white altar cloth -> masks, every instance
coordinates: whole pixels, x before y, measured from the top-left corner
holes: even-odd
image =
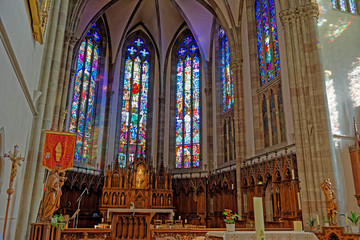
[[[268,240],[315,240],[319,239],[313,234],[315,233],[299,231],[301,232],[289,231],[265,231],[265,239]],[[256,235],[255,231],[237,231],[233,232],[217,231],[210,231],[205,235],[208,237],[215,237],[222,238],[225,240],[256,240]]]

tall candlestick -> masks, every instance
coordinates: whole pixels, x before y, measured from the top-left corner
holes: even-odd
[[[318,227],[320,225],[319,216],[320,215],[316,214],[316,219]]]
[[[302,209],[301,205],[300,192],[298,192],[297,195],[298,199],[298,203],[299,209],[300,211]]]
[[[254,206],[254,217],[255,223],[256,239],[259,240],[263,240],[265,239],[264,220],[263,208],[262,199],[261,197],[255,197],[253,198]]]
[[[345,217],[346,226],[348,226],[348,218],[346,214]]]

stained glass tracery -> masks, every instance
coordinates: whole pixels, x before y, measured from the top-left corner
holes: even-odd
[[[176,155],[175,168],[184,168],[199,167],[200,159],[200,61],[197,43],[191,36],[186,36],[180,46],[177,52],[177,56],[176,67],[177,71],[176,78],[176,131],[175,137],[176,147]]]
[[[144,48],[145,44],[143,39],[138,37],[134,39],[134,45],[130,45],[126,48],[127,50],[125,64],[124,68],[125,68],[123,80],[122,102],[119,146],[118,160],[121,167],[124,167],[134,161],[135,157],[145,156],[146,144],[147,119],[149,82],[150,60],[150,51],[146,48]]]
[[[275,5],[274,0],[256,0],[255,5],[255,13],[257,36],[257,43],[258,55],[260,78],[260,86],[262,86],[276,77],[280,75],[279,49],[278,44],[277,30],[275,9]]]
[[[94,110],[96,90],[96,81],[98,73],[99,44],[100,38],[99,31],[95,24],[94,24],[82,42],[79,49],[76,70],[76,76],[75,78],[71,110],[69,131],[78,133],[77,134],[74,160],[79,162],[81,161],[87,163],[89,158],[90,145],[90,141],[92,138],[94,119]]]
[[[224,113],[229,110],[234,106],[233,73],[230,66],[231,57],[230,54],[230,49],[228,39],[223,29],[221,27],[220,29],[219,35],[220,37],[220,69],[221,75],[222,97],[222,112]]]
[[[332,6],[335,10],[336,9],[340,10],[344,12],[348,12],[354,14],[358,14],[357,6],[356,1],[357,0],[332,0]]]

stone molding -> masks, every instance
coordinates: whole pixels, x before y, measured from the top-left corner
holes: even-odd
[[[204,91],[206,96],[211,95],[212,91],[212,88],[205,88]]]
[[[280,12],[279,14],[282,24],[288,23],[292,23],[298,20],[299,19],[314,18],[318,19],[319,15],[319,11],[318,4],[316,3],[308,3],[308,4],[294,8],[285,9]]]
[[[242,69],[243,65],[243,60],[241,59],[239,60],[231,60],[230,63],[231,69],[234,71],[240,71]]]

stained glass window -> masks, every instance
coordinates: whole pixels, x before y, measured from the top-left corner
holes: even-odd
[[[123,167],[134,162],[135,157],[145,156],[146,146],[147,116],[148,118],[148,89],[149,91],[150,52],[147,45],[142,38],[137,37],[129,43],[126,49],[124,69],[124,74],[122,82],[122,99],[120,131],[118,158],[120,166]]]
[[[342,10],[340,11],[348,12],[354,14],[358,14],[357,6],[358,8],[356,1],[358,0],[332,0],[332,7],[335,9]]]
[[[256,0],[255,5],[256,31],[257,29],[257,44],[259,65],[260,77],[260,86],[262,86],[280,75],[279,47],[278,44],[277,29],[275,9],[275,0]]]
[[[224,30],[221,27],[219,32],[220,42],[220,68],[221,76],[222,98],[222,112],[224,113],[230,109],[234,106],[233,77],[233,73],[230,66],[230,59],[231,61],[230,53],[229,42]]]
[[[176,59],[176,68],[177,70],[176,79],[176,135],[175,139],[176,145],[176,157],[175,168],[184,168],[199,167],[200,159],[200,61],[198,47],[195,39],[191,36],[186,36],[178,46]]]
[[[95,23],[88,32],[88,33],[81,43],[78,54],[76,69],[76,76],[74,82],[74,86],[71,110],[69,131],[77,134],[75,150],[75,161],[88,163],[90,146],[90,141],[92,138],[94,119],[94,110],[96,85],[96,81],[98,73],[99,43],[100,39],[99,30]]]

